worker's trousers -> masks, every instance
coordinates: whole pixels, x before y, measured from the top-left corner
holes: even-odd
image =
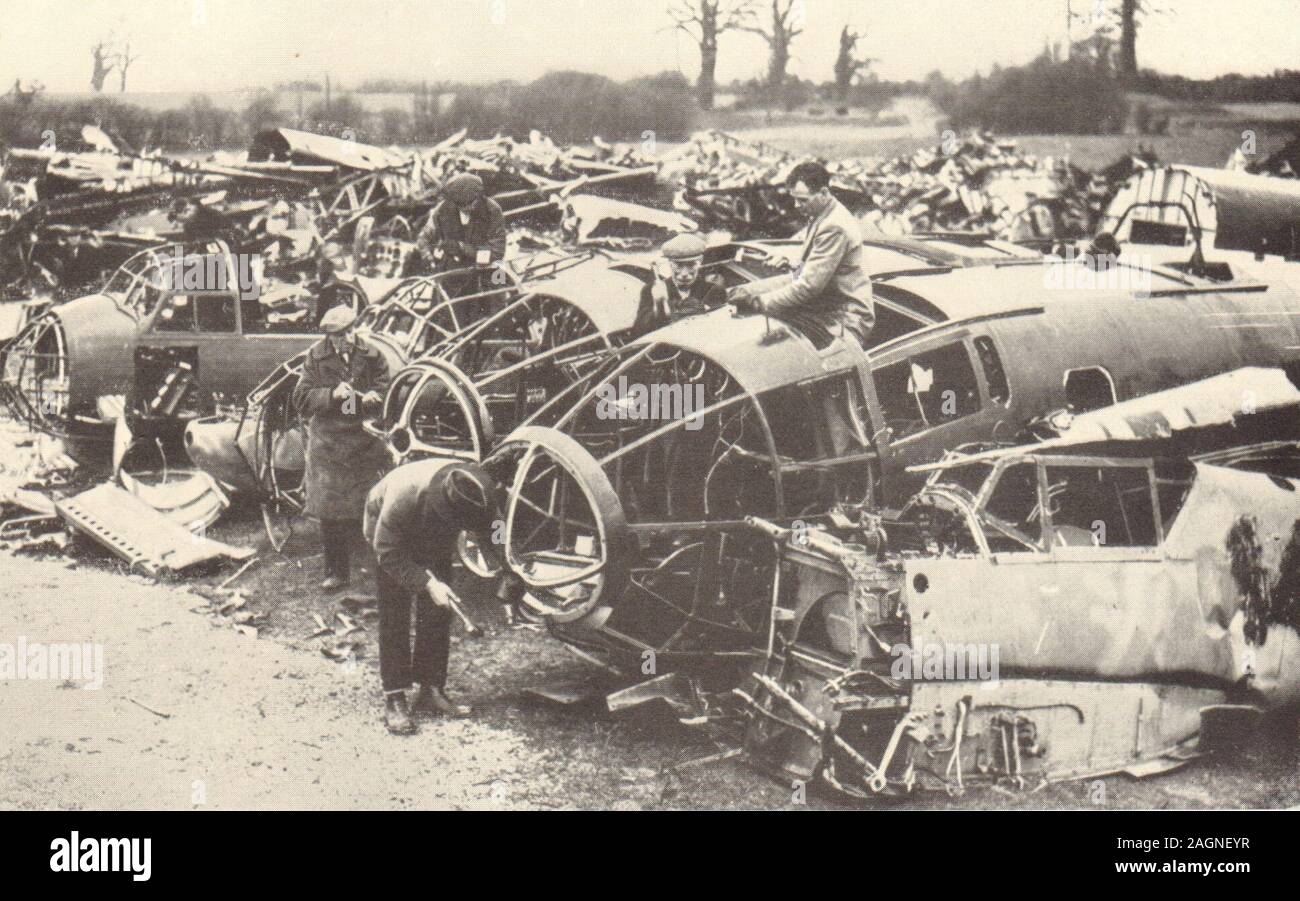
[[[320,530],[324,555],[324,568],[327,576],[335,576],[346,581],[350,578],[350,555],[353,542],[358,540],[361,533],[361,521],[352,519],[321,519]]]
[[[442,689],[446,683],[450,646],[451,611],[435,605],[425,590],[412,593],[386,574],[381,567],[376,567],[379,622],[379,648],[381,681],[385,692],[409,689],[414,681],[424,687]],[[411,610],[413,603],[416,610],[414,648],[411,639]]]

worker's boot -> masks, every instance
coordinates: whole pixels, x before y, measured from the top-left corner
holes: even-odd
[[[448,698],[443,689],[429,687],[421,685],[411,711],[418,716],[463,718],[471,715],[472,709],[468,706],[454,703]]]
[[[385,693],[385,724],[388,731],[396,735],[410,735],[417,733],[417,726],[411,717],[405,692],[400,691]]]

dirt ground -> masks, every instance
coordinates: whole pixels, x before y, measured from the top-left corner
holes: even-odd
[[[653,705],[614,716],[596,707],[565,707],[529,696],[528,686],[589,679],[595,671],[544,634],[509,628],[490,602],[471,607],[488,634],[471,639],[456,628],[449,690],[478,708],[473,720],[427,722],[415,738],[392,738],[382,728],[373,617],[344,598],[369,592],[363,576],[348,590],[325,599],[313,588],[322,575],[314,528],[302,523],[280,554],[271,549],[257,518],[243,510],[211,533],[259,548],[258,561],[232,584],[238,595],[212,590],[236,570],[232,563],[198,579],[164,583],[126,573],[112,557],[76,541],[61,556],[1,553],[0,642],[95,642],[104,648],[104,684],[98,691],[50,680],[0,680],[0,708],[7,715],[0,736],[0,808],[101,809],[394,808],[657,809],[667,808],[824,809],[850,806],[815,794],[798,805],[791,788],[735,760],[683,766],[720,748]],[[927,808],[1125,808],[1276,807],[1300,804],[1300,756],[1293,728],[1259,736],[1245,753],[1197,761],[1175,773],[1145,780],[1112,776],[1098,795],[1094,785],[1064,783],[1028,795],[986,790],[958,799],[928,796],[890,805]],[[324,656],[315,616],[336,625],[338,612],[359,624],[357,655],[337,661]]]

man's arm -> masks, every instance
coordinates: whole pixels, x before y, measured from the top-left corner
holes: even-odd
[[[365,354],[366,365],[363,376],[357,388],[363,395],[362,408],[367,412],[382,406],[382,399],[387,390],[388,382],[388,368],[380,354]],[[369,403],[364,395],[372,391],[380,397],[378,404]]]
[[[305,363],[292,397],[294,406],[301,415],[308,418],[333,409],[332,387],[322,385],[318,363],[313,353],[308,351]]]
[[[633,338],[637,338],[657,328],[660,324],[656,303],[653,295],[654,283],[643,286],[640,296],[638,307],[631,334]]]
[[[417,504],[414,496],[386,497],[376,520],[373,544],[378,564],[388,576],[413,593],[422,590],[428,581],[427,566],[413,557],[408,548],[410,542],[406,541],[405,530],[416,527]]]
[[[719,281],[709,279],[707,282],[707,287],[703,299],[703,303],[707,310],[713,310],[726,304],[727,302],[727,291],[724,285]]]
[[[827,223],[814,235],[812,247],[799,272],[788,285],[761,295],[759,299],[767,312],[776,314],[802,305],[822,294],[833,278],[845,254],[851,246],[849,236],[840,228],[833,224]]]
[[[482,205],[485,211],[487,238],[484,244],[474,246],[470,248],[476,261],[480,252],[485,251],[489,252],[489,262],[494,262],[503,258],[506,246],[506,231],[503,213],[499,206],[489,198]]]
[[[440,203],[431,212],[425,224],[421,229],[416,238],[416,251],[431,264],[435,259],[434,253],[439,241],[439,230],[438,226],[439,218],[444,205]]]

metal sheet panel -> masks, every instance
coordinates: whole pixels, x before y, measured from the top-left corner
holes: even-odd
[[[164,570],[177,571],[220,557],[243,561],[254,554],[254,549],[239,548],[193,534],[120,487],[111,483],[104,483],[76,496],[56,502],[55,507],[61,517],[72,529],[93,539],[118,556],[149,574],[155,574]]]

